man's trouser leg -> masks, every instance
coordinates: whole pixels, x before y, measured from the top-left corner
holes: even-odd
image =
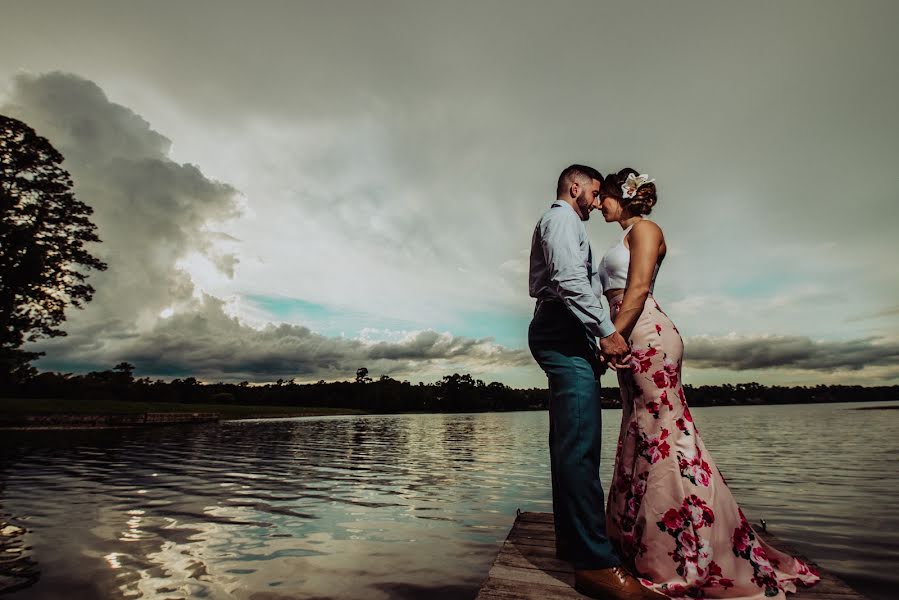
[[[572,562],[575,569],[598,569],[613,566],[620,563],[606,535],[604,495],[599,477],[601,438],[601,413],[599,388],[590,359],[589,350],[575,353],[544,347],[538,343],[532,343],[531,352],[548,376],[550,391],[550,447],[553,488],[553,501],[558,549],[560,556]]]

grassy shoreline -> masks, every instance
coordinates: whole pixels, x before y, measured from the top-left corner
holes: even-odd
[[[0,426],[15,427],[27,427],[27,417],[70,415],[74,417],[86,415],[137,415],[147,413],[217,413],[222,420],[265,418],[367,414],[363,410],[322,407],[310,407],[257,405],[214,404],[202,403],[192,404],[153,402],[140,402],[105,400],[39,399],[0,398]]]

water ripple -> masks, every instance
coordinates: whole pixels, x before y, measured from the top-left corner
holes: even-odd
[[[509,528],[516,508],[551,511],[545,412],[491,414],[364,416],[244,421],[160,429],[76,432],[6,432],[0,442],[0,519],[16,531],[16,561],[40,572],[40,581],[10,594],[16,599],[57,597],[78,598],[453,598],[473,596]],[[874,598],[886,599],[899,583],[893,564],[899,563],[896,454],[899,450],[896,420],[845,405],[694,409],[704,440],[752,520],[765,518],[773,531]],[[604,413],[603,478],[608,485],[620,411]]]

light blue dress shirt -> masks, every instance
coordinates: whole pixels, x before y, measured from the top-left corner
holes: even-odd
[[[530,295],[539,301],[550,300],[562,301],[581,322],[589,333],[597,338],[604,338],[614,333],[616,329],[598,296],[602,293],[593,271],[592,252],[584,224],[571,205],[558,199],[541,217],[533,234],[530,258],[529,289]]]

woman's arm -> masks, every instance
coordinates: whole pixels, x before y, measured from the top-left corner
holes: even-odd
[[[627,284],[622,300],[622,304],[614,320],[615,327],[624,338],[628,339],[641,313],[649,293],[663,237],[660,227],[654,222],[645,220],[636,224],[631,230],[628,236],[630,259]]]

